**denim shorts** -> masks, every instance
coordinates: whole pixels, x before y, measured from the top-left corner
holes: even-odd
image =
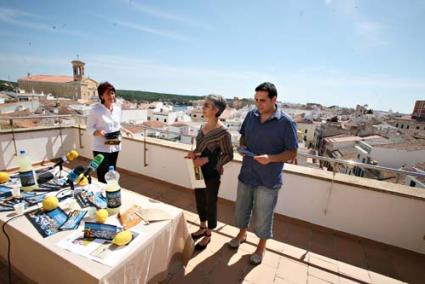
[[[255,234],[261,239],[267,239],[272,238],[272,231],[274,210],[278,199],[278,190],[271,189],[263,186],[252,187],[239,181],[238,183],[236,204],[235,213],[235,220],[237,228],[248,228],[251,217],[254,214],[254,226]]]

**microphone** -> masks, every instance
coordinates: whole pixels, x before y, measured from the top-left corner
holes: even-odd
[[[94,171],[96,171],[99,166],[103,161],[104,160],[104,156],[101,154],[97,154],[94,159],[90,162],[89,166],[86,171],[85,169],[84,175],[85,177],[89,177],[91,172]]]
[[[75,168],[70,172],[69,173],[67,177],[67,182],[73,184],[77,179],[80,175],[80,174],[84,173],[85,169],[83,166],[78,166]]]
[[[51,167],[48,169],[52,169],[58,166],[62,166],[63,163],[67,163],[75,159],[79,156],[79,154],[76,150],[72,150],[65,155],[61,157],[59,161]]]

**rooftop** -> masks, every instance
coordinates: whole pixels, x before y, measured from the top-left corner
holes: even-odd
[[[68,76],[62,75],[64,76],[46,75],[32,75],[34,76],[29,76],[21,78],[18,80],[25,81],[32,81],[45,82],[60,83],[64,83],[71,82],[74,80],[72,76]]]
[[[326,283],[423,283],[425,279],[425,255],[416,253],[334,230],[275,213],[274,232],[274,239],[269,241],[267,251],[263,263],[256,267],[249,264],[249,255],[255,251],[257,239],[250,228],[247,242],[241,245],[238,251],[230,250],[226,244],[239,231],[233,224],[234,203],[219,198],[218,205],[218,226],[212,236],[212,240],[205,251],[193,255],[186,268],[175,267],[170,269],[167,280],[162,283]],[[198,222],[193,191],[171,184],[127,171],[121,170],[121,185],[125,188],[183,209],[190,232],[197,230]],[[0,263],[0,280],[7,281],[7,268]],[[29,283],[14,273],[12,283],[18,284]],[[70,167],[85,163],[87,159],[78,158]]]
[[[412,151],[425,150],[425,139],[416,139],[418,140],[414,140],[398,143],[391,143],[387,144],[375,145],[375,147],[391,149],[396,149],[408,151]]]
[[[226,243],[239,231],[234,226],[234,204],[237,174],[240,168],[240,161],[237,157],[225,167],[219,194],[218,209],[219,224],[213,235],[212,241],[204,252],[195,253],[185,269],[178,266],[170,268],[166,283],[362,283],[425,283],[425,248],[423,239],[425,227],[419,216],[425,214],[425,191],[405,186],[292,165],[285,165],[285,183],[281,190],[275,213],[274,239],[270,240],[263,264],[256,267],[249,264],[249,254],[254,252],[257,239],[250,228],[248,242],[243,244],[238,251],[228,250]],[[121,185],[128,189],[183,209],[190,232],[197,230],[198,221],[193,191],[187,187],[186,161],[184,157],[191,146],[146,137],[146,142],[133,138],[124,138],[122,151],[118,161]],[[34,161],[41,161],[62,155],[68,149],[76,148],[82,157],[91,157],[91,137],[82,129],[74,127],[31,130],[14,132],[17,149],[24,147],[32,153]],[[0,162],[0,168],[13,168],[14,146],[10,141],[11,133],[6,132],[0,136],[0,142],[4,150]],[[6,268],[0,265],[0,284],[5,278]],[[87,163],[86,159],[80,158],[68,167]],[[27,283],[15,276],[13,283]],[[38,147],[50,143],[51,147]]]
[[[142,125],[147,127],[154,128],[163,128],[167,125],[161,121],[153,120],[149,120],[151,121],[146,121],[142,123]]]
[[[325,138],[327,141],[336,143],[345,142],[350,142],[365,141],[379,139],[383,139],[388,140],[383,137],[378,135],[373,135],[371,136],[362,137],[356,136],[347,136],[335,137],[331,137]]]

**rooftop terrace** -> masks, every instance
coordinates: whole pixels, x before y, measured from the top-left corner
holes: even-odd
[[[236,160],[226,165],[219,194],[218,211],[219,224],[207,249],[200,253],[195,253],[186,268],[170,267],[167,283],[401,283],[425,283],[425,226],[423,219],[425,212],[425,192],[400,185],[348,176],[288,164],[285,169],[285,184],[281,190],[275,213],[274,239],[270,240],[263,264],[256,267],[249,264],[249,254],[254,252],[257,239],[253,233],[249,233],[247,242],[237,251],[228,250],[226,243],[239,231],[234,226],[233,216],[237,174],[240,168],[240,161]],[[193,191],[189,188],[183,157],[190,146],[150,139],[144,141],[136,139],[124,139],[123,149],[118,161],[122,187],[184,209],[190,231],[196,231],[198,222]],[[91,157],[91,137],[74,126],[62,129],[54,128],[19,131],[14,135],[19,148],[25,148],[31,153],[35,162],[45,161],[59,156],[70,149],[76,148],[84,158],[80,158],[68,167],[87,163],[86,159]],[[3,154],[0,158],[0,168],[14,168],[14,148],[10,132],[0,134],[0,147]],[[7,275],[5,266],[0,266],[0,282],[5,282]],[[30,279],[22,279],[15,275],[12,283],[30,283]]]

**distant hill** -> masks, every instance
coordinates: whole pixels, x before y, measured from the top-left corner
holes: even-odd
[[[203,96],[192,96],[172,94],[160,93],[143,91],[127,90],[117,90],[117,96],[125,99],[131,101],[137,101],[139,102],[146,101],[150,102],[157,101],[169,102],[175,104],[186,104],[184,105],[191,104],[191,100],[198,100],[203,98]]]
[[[121,97],[127,100],[141,102],[145,101],[149,102],[158,101],[168,102],[176,104],[190,104],[190,101],[194,100],[198,100],[203,98],[203,96],[192,96],[172,94],[152,92],[131,90],[117,90],[117,96]],[[0,80],[0,91],[14,91],[18,86],[16,82],[7,81],[3,80]]]
[[[0,91],[14,91],[17,87],[18,86],[16,82],[7,81],[3,80],[0,80]]]

